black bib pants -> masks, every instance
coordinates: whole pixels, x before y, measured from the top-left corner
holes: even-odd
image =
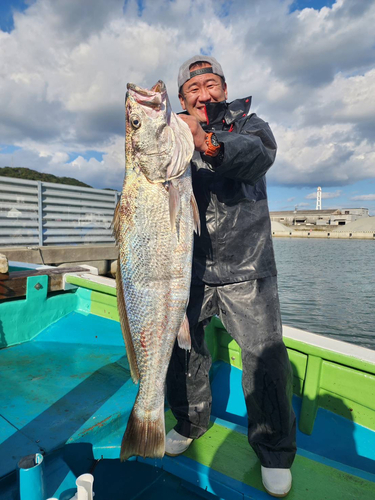
[[[248,440],[263,466],[275,468],[290,468],[296,452],[295,436],[296,432],[295,416],[291,405],[292,391],[292,372],[286,349],[282,339],[282,329],[276,276],[236,283],[216,286],[203,285],[192,285],[187,313],[192,337],[192,348],[190,352],[180,349],[176,341],[167,375],[167,400],[177,421],[176,431],[185,437],[198,438],[206,432],[209,424],[212,398],[209,380],[209,372],[211,365],[211,357],[204,339],[205,327],[214,315],[218,315],[227,331],[238,343],[242,351],[243,374],[242,383],[248,415]]]

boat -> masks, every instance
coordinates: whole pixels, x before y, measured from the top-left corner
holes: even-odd
[[[0,394],[2,405],[0,416],[0,500],[44,500],[51,498],[70,500],[77,492],[77,479],[92,476],[95,500],[211,499],[242,500],[271,498],[262,487],[259,463],[246,438],[247,416],[241,385],[241,354],[238,346],[225,330],[218,317],[214,317],[207,329],[207,340],[213,359],[211,374],[213,401],[210,429],[181,456],[156,459],[133,457],[122,464],[119,459],[121,439],[138,389],[131,379],[117,311],[115,279],[96,275],[95,270],[84,268],[41,268],[13,262],[8,273],[0,274]],[[375,351],[284,325],[284,339],[293,369],[294,381],[293,403],[298,423],[297,440],[298,452],[292,468],[293,486],[287,498],[291,500],[355,499],[368,500],[375,498]],[[23,465],[31,456],[30,470],[40,470],[39,484],[26,481]],[[171,429],[175,422],[170,410],[166,407],[166,429]]]

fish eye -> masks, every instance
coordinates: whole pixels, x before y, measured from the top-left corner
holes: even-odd
[[[133,127],[137,129],[141,126],[141,122],[138,116],[132,116],[130,120]]]

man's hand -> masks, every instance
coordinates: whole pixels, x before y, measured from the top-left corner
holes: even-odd
[[[197,118],[189,115],[182,114],[177,116],[184,121],[188,125],[193,136],[194,143],[195,147],[195,150],[200,152],[205,153],[208,147],[205,141],[206,137],[206,133],[201,126]]]

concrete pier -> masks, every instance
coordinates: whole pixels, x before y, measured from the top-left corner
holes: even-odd
[[[86,245],[76,245],[32,247],[0,247],[0,254],[4,255],[9,261],[16,261],[36,264],[47,265],[64,266],[73,264],[78,265],[88,264],[98,269],[99,274],[114,274],[118,255],[118,248],[113,244],[90,244]]]
[[[272,237],[295,238],[314,238],[337,239],[358,239],[375,240],[375,232],[355,232],[333,231],[299,230],[289,230],[285,231],[272,231]]]

